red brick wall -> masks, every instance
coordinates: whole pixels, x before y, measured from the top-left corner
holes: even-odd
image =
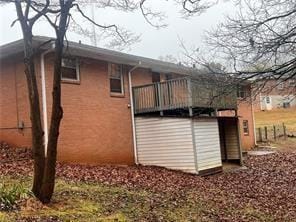
[[[76,84],[62,83],[62,103],[64,111],[64,116],[61,124],[58,148],[58,157],[59,161],[84,163],[93,164],[133,164],[134,162],[131,117],[129,102],[128,75],[126,70],[124,77],[124,96],[118,97],[114,97],[110,95],[108,72],[108,63],[89,59],[82,59],[80,66],[80,83]],[[31,134],[29,114],[29,107],[26,82],[21,58],[12,60],[2,61],[0,79],[0,104],[1,110],[0,128],[16,128],[17,124],[17,108],[18,110],[19,120],[24,122],[26,129],[22,131],[15,129],[0,129],[0,140],[4,140],[12,144],[20,146],[31,146]],[[249,119],[250,136],[241,135],[243,148],[248,149],[254,146],[253,123],[250,106],[251,105],[242,103],[239,106],[240,123],[242,127],[242,119]],[[52,56],[47,56],[46,61],[46,87],[47,99],[48,121],[49,122],[51,107],[51,96],[53,65],[53,61]],[[151,72],[146,69],[136,69],[132,74],[133,85],[147,84],[152,82]],[[40,86],[40,66],[38,57],[36,66],[37,78]]]
[[[107,62],[86,59],[81,60],[80,71],[80,85],[74,84],[62,83],[62,101],[64,112],[64,116],[61,124],[58,151],[58,159],[61,161],[100,164],[101,163],[134,164],[133,153],[131,117],[129,103],[128,76],[126,71],[124,77],[124,90],[125,92],[123,97],[115,97],[110,95],[108,72],[108,66]],[[31,126],[29,114],[29,105],[26,81],[21,57],[18,59],[1,61],[0,84],[0,115],[0,139],[13,145],[22,146],[31,146]],[[46,61],[46,83],[48,122],[50,117],[51,108],[52,72],[53,74],[52,59],[49,55]],[[151,83],[152,79],[150,71],[146,69],[137,69],[132,73],[133,84],[136,85]],[[41,97],[40,83],[41,79],[39,58],[38,56],[36,66],[36,73],[39,84],[39,92]],[[22,130],[17,129],[17,114],[19,117],[19,121],[23,121],[26,129]]]
[[[108,71],[108,63],[89,59],[82,59],[80,62],[80,84],[76,84],[62,83],[62,104],[64,111],[64,116],[61,123],[58,154],[58,160],[68,162],[76,162],[92,164],[110,164],[114,163],[119,164],[134,164],[134,159],[132,133],[131,115],[129,106],[129,95],[127,67],[124,76],[124,96],[115,97],[110,95]],[[49,57],[46,62],[47,101],[48,111],[50,117],[51,103],[51,95],[53,64],[52,58]],[[143,84],[151,82],[151,75],[147,70],[141,69],[137,69],[132,73],[132,78],[135,85]]]
[[[240,128],[240,132],[241,142],[243,150],[248,150],[254,147],[255,145],[254,125],[253,117],[252,112],[252,104],[248,101],[240,101],[238,107],[238,112]],[[247,135],[244,134],[243,129],[243,120],[247,120],[248,121],[249,129],[249,134]]]
[[[261,95],[263,96],[268,95],[289,95],[294,94],[296,93],[296,89],[294,85],[290,85],[290,81],[288,80],[281,83],[282,87],[282,89],[280,86],[278,81],[276,80],[264,80],[266,81],[256,82],[257,86],[255,85],[253,90],[255,90],[252,92],[258,94],[258,87],[259,87]]]
[[[132,72],[131,76],[132,81],[132,85],[135,86],[139,85],[152,83],[152,74],[148,69],[138,68]],[[128,81],[128,79],[125,80]]]
[[[261,95],[256,95],[254,99],[253,105],[254,111],[255,112],[261,111],[260,96]]]
[[[247,100],[238,100],[238,110],[237,115],[239,116],[240,134],[242,149],[244,150],[248,150],[252,149],[255,145],[254,125],[254,121],[252,111],[252,103],[251,103],[248,98]],[[244,119],[248,121],[249,130],[249,134],[245,135],[243,131],[243,123]],[[232,111],[223,111],[219,112],[220,116],[234,116],[236,112]]]
[[[24,72],[24,66],[21,57],[15,57],[12,59],[0,60],[0,141],[5,141],[13,145],[18,146],[31,146],[31,127],[29,109],[28,95],[27,91],[26,78]],[[23,122],[25,127],[22,131],[16,128],[18,127],[18,122]]]

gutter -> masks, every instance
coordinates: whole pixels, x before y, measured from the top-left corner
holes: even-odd
[[[54,45],[55,44],[52,44],[50,49],[49,49],[42,53],[40,57],[41,79],[41,88],[42,106],[43,124],[44,138],[45,156],[46,158],[47,154],[48,134],[47,109],[46,90],[46,88],[45,71],[44,56],[47,54],[52,51],[53,51]]]
[[[131,69],[129,70],[128,75],[129,89],[130,101],[131,115],[132,125],[133,137],[134,155],[135,163],[138,164],[137,146],[136,137],[136,130],[135,125],[134,110],[133,93],[132,88],[131,73],[141,65],[141,61],[139,61],[137,65],[136,65]]]

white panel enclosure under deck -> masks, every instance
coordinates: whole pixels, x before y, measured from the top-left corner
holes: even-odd
[[[188,118],[166,117],[135,117],[136,127],[137,151],[138,163],[145,165],[152,165],[165,167],[170,169],[181,170],[185,172],[200,174],[206,174],[221,171],[222,169],[222,162],[220,140],[220,135],[222,135],[219,131],[218,118]],[[240,152],[239,145],[238,143],[236,149]]]
[[[222,166],[221,153],[220,146],[219,131],[218,122],[216,118],[215,119],[211,118],[212,119],[193,119],[194,129],[194,135],[197,161],[198,171],[216,168]]]

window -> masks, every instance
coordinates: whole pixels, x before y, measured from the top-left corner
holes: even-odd
[[[244,91],[240,89],[239,88],[238,95],[236,95],[240,98],[245,98],[245,91]]]
[[[62,80],[70,81],[79,82],[79,70],[78,63],[76,59],[64,58],[62,60],[61,77]]]
[[[268,96],[264,99],[266,100],[266,104],[270,104],[271,100],[270,102],[270,97]]]
[[[109,66],[109,70],[110,86],[110,92],[116,94],[123,94],[123,80],[122,69],[122,65],[116,64],[111,63]]]
[[[237,94],[238,98],[243,98],[241,99],[248,97],[249,95],[248,90],[247,92],[247,87],[240,86],[239,85]]]
[[[244,135],[249,135],[249,127],[248,120],[243,120],[243,131]]]
[[[152,75],[152,83],[160,82],[160,73],[153,72]]]

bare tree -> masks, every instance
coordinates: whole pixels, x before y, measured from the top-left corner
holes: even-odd
[[[232,62],[232,67],[233,73],[243,79],[256,79],[261,81],[271,79],[279,80],[279,83],[296,77],[296,71],[295,67],[296,63],[296,21],[295,17],[296,13],[296,5],[295,1],[285,0],[234,0],[239,12],[233,17],[227,17],[226,21],[220,24],[215,30],[208,33],[206,40],[210,47],[220,54],[222,59]]]
[[[102,0],[91,1],[87,0],[82,0],[78,1],[74,0],[0,0],[0,3],[14,3],[17,14],[17,18],[12,25],[19,21],[22,30],[24,42],[24,61],[30,105],[30,115],[32,126],[32,141],[34,161],[34,178],[32,190],[36,197],[44,203],[50,202],[54,190],[56,161],[60,122],[63,116],[63,110],[61,104],[61,64],[64,48],[64,42],[68,30],[72,27],[84,34],[89,34],[88,30],[83,29],[75,19],[78,16],[96,26],[103,32],[107,33],[109,37],[113,37],[113,44],[131,44],[138,39],[131,34],[132,33],[114,24],[102,24],[92,19],[84,10],[84,6],[90,4],[94,4],[99,8],[111,8],[127,12],[132,12],[136,10],[140,10],[146,21],[154,27],[159,28],[164,27],[163,18],[163,12],[156,11],[147,5],[148,0],[112,0],[108,1]],[[52,97],[52,108],[47,148],[47,154],[45,154],[44,139],[44,134],[41,122],[39,94],[37,85],[35,69],[35,62],[34,58],[37,50],[33,46],[33,26],[42,19],[45,20],[55,31],[54,67]],[[192,15],[203,11],[210,6],[206,1],[200,1],[174,0],[181,4],[181,9],[188,15]]]
[[[16,0],[14,3],[16,8],[18,20],[20,22],[24,39],[24,53],[25,71],[27,78],[31,114],[33,147],[34,153],[34,180],[32,189],[36,197],[40,199],[44,204],[50,201],[54,189],[57,146],[59,132],[59,128],[63,113],[61,105],[61,86],[60,82],[61,76],[61,63],[64,45],[64,39],[69,22],[70,16],[70,10],[73,6],[73,1],[70,0],[52,4],[49,0],[43,3],[32,1],[24,1]],[[48,150],[47,155],[45,155],[44,148],[44,133],[41,124],[39,94],[37,86],[34,60],[33,36],[32,29],[35,22],[43,16],[46,18],[49,23],[54,29],[56,34],[55,45],[55,50],[54,69],[52,95],[53,99],[51,118],[47,149]],[[55,20],[50,19],[54,14]]]
[[[40,194],[40,189],[42,185],[42,181],[44,170],[45,164],[44,141],[44,133],[42,127],[41,121],[39,95],[36,78],[35,72],[34,55],[32,38],[33,36],[32,32],[32,28],[35,23],[40,17],[36,15],[28,19],[29,13],[29,7],[27,6],[24,11],[20,1],[16,1],[15,4],[17,13],[18,21],[20,22],[23,34],[24,44],[24,55],[25,73],[27,81],[27,85],[29,94],[30,108],[30,115],[32,126],[32,141],[34,160],[34,177],[33,186],[32,190],[38,198]]]
[[[238,85],[251,79],[254,96],[263,91],[267,93],[280,84],[288,80],[296,78],[296,21],[295,17],[296,13],[296,2],[288,0],[233,0],[233,3],[236,7],[237,11],[235,15],[226,17],[225,21],[221,23],[211,31],[207,32],[205,38],[208,48],[202,49],[192,46],[188,48],[183,41],[179,39],[181,47],[184,52],[184,63],[190,66],[198,66],[204,73],[223,74],[229,77],[225,83],[228,89],[230,87],[236,89]],[[218,69],[212,69],[211,61],[223,64],[227,69],[223,68],[223,72]],[[275,80],[276,84],[266,89],[266,85],[269,80]],[[296,87],[291,87],[290,94],[296,94]]]

